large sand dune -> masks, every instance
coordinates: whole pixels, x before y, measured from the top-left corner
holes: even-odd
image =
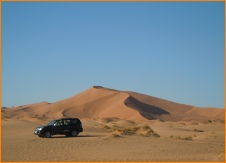
[[[193,106],[180,104],[158,98],[146,95],[133,92],[125,91],[120,91],[106,88],[98,86],[94,86],[70,98],[59,101],[52,103],[43,102],[35,104],[25,105],[17,107],[7,109],[3,109],[3,117],[14,118],[33,118],[31,117],[43,118],[47,117],[49,118],[72,117],[95,119],[105,118],[112,117],[116,117],[121,119],[125,119],[139,121],[152,120],[159,119],[165,121],[169,120],[172,121],[177,121],[181,120],[188,121],[194,120],[198,121],[219,120],[224,120],[224,110],[216,108],[201,108]]]
[[[70,98],[52,103],[44,102],[8,108],[2,108],[2,161],[29,161],[63,161],[110,161],[114,162],[119,161],[198,161],[224,161],[224,152],[225,148],[224,141],[224,110],[216,108],[202,108],[180,104],[154,97],[133,92],[125,91],[121,91],[95,86],[84,91]],[[75,138],[56,135],[49,139],[41,138],[33,134],[35,128],[48,122],[52,119],[61,117],[77,117],[81,119],[84,131]]]

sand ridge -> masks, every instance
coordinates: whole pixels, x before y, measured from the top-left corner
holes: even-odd
[[[133,92],[127,91],[122,91],[106,88],[99,86],[94,86],[72,97],[52,103],[44,102],[33,104],[20,106],[7,109],[2,109],[2,116],[5,118],[30,118],[34,117],[43,118],[47,117],[50,118],[71,117],[86,118],[95,119],[112,117],[116,117],[121,119],[136,120],[144,121],[147,120],[155,120],[157,119],[165,121],[190,121],[192,120],[206,122],[209,120],[218,121],[224,121],[224,110],[217,108],[201,108],[189,105],[180,104],[173,102],[150,96]]]

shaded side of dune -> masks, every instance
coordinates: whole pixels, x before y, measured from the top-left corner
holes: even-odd
[[[161,120],[160,116],[165,115],[169,115],[170,113],[158,107],[151,105],[143,103],[135,98],[131,96],[129,96],[124,102],[124,103],[126,106],[136,110],[137,111],[144,117],[149,120],[158,119],[160,118]]]

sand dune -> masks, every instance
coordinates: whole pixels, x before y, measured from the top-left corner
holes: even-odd
[[[7,109],[3,109],[3,114],[2,114],[4,118],[33,118],[31,117],[43,118],[48,117],[48,118],[71,117],[85,118],[96,119],[112,117],[123,119],[139,121],[152,120],[159,119],[165,121],[190,121],[192,120],[206,122],[209,120],[224,121],[224,110],[216,108],[201,108],[193,106],[180,104],[158,98],[154,97],[133,92],[125,91],[120,91],[99,86],[94,86],[70,98],[59,101],[53,103],[43,102],[29,105],[25,105],[17,107]]]
[[[224,151],[225,147],[224,142],[224,110],[216,108],[201,108],[193,106],[180,104],[154,97],[133,92],[115,90],[98,86],[94,86],[70,98],[52,103],[44,102],[8,108],[2,108],[2,161],[29,161],[74,161],[110,161],[115,162],[120,161],[124,161],[128,162],[133,161],[146,161],[150,162],[157,161],[170,162],[179,161],[224,161],[225,156]],[[84,132],[80,133],[76,138],[61,136],[54,136],[49,139],[41,138],[33,134],[34,129],[38,126],[45,124],[51,120],[59,117],[76,117],[80,118],[83,125]]]

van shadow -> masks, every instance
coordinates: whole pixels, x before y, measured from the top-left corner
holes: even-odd
[[[53,139],[62,138],[88,138],[97,137],[101,137],[98,135],[79,135],[76,137],[69,137],[61,135],[62,136],[54,136],[50,137]]]

